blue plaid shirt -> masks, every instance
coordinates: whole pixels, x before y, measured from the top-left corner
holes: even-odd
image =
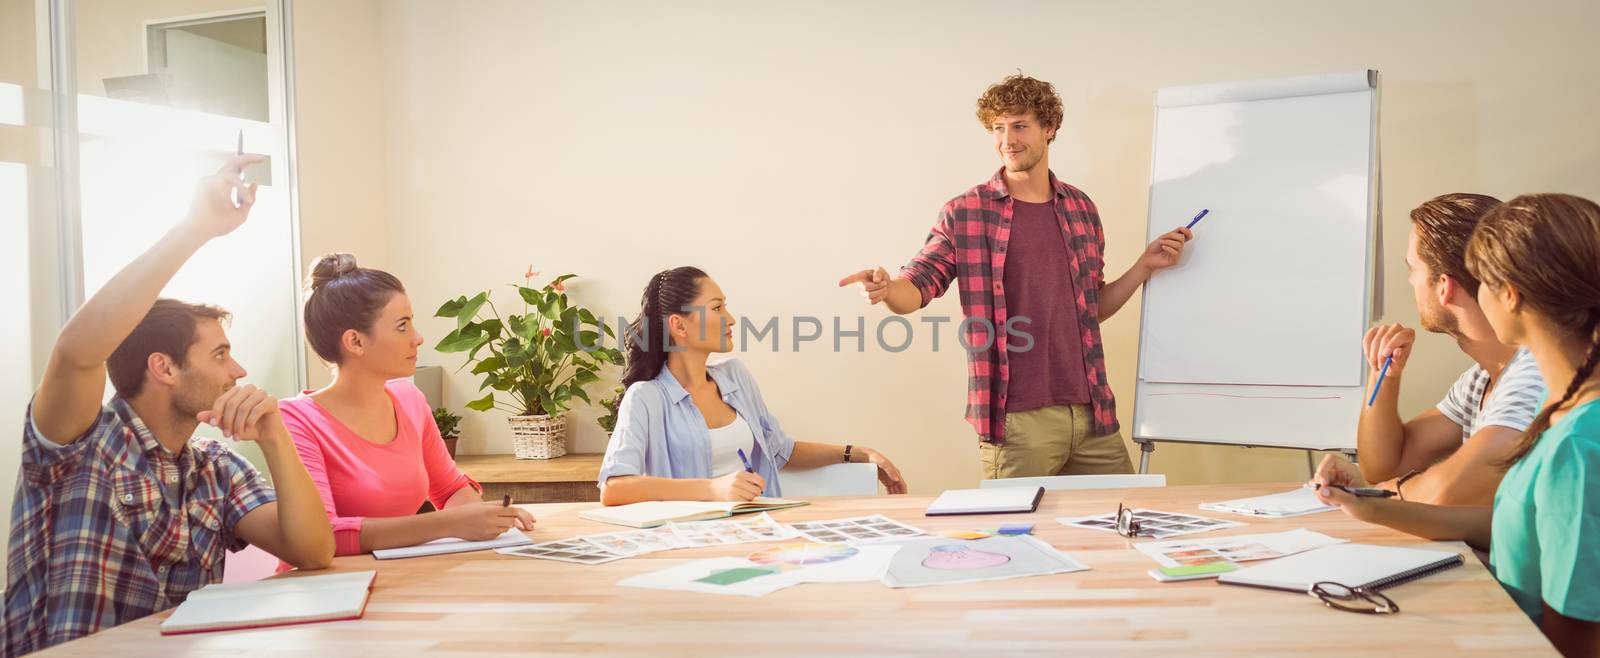
[[[242,549],[245,543],[232,533],[236,523],[253,509],[276,500],[263,475],[240,455],[214,439],[193,438],[178,455],[166,450],[122,398],[114,398],[81,439],[61,447],[40,436],[32,421],[31,404],[23,435],[23,457],[12,513],[1,655],[19,656],[176,606],[193,590],[222,579],[226,551]]]

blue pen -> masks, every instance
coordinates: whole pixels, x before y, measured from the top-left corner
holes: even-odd
[[[1189,228],[1192,229],[1202,218],[1208,214],[1209,209],[1202,209],[1191,221],[1185,228]]]
[[[1374,389],[1369,400],[1368,406],[1371,407],[1374,403],[1379,390],[1389,367],[1392,361],[1392,354],[1386,358],[1386,359],[1380,371],[1380,374],[1374,386]]]
[[[754,473],[754,470],[744,451],[740,448],[737,453],[747,472]]]

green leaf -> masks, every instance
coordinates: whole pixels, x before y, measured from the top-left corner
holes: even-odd
[[[494,408],[495,403],[494,398],[494,394],[490,393],[484,397],[474,401],[467,403],[466,407],[473,410],[480,411],[488,411]]]
[[[571,390],[572,396],[581,399],[588,404],[593,404],[587,392],[580,388],[575,388]]]
[[[480,342],[472,347],[468,356],[468,360],[476,360],[480,351],[491,342],[490,337],[486,336],[480,336]]]
[[[435,314],[435,317],[456,317],[462,307],[466,304],[467,300],[465,296],[461,296],[456,299],[450,300],[441,305]]]
[[[564,274],[553,279],[548,285],[552,286],[559,283],[562,283],[573,278],[577,278],[577,274]]]
[[[449,333],[435,346],[436,350],[445,353],[452,353],[466,351],[474,348],[482,342],[486,342],[486,338],[474,332],[463,333],[461,329]]]
[[[521,316],[510,316],[509,321],[509,328],[512,334],[521,338],[525,343],[537,343],[541,328],[539,318],[532,314]]]
[[[588,369],[582,369],[574,375],[574,381],[577,386],[585,386],[591,384],[600,380],[599,375],[592,370]]]
[[[490,318],[477,323],[479,330],[484,334],[492,338],[499,338],[503,330],[503,324],[501,320],[494,318]]]
[[[488,292],[486,291],[478,294],[471,299],[466,301],[456,315],[458,328],[464,327],[474,319],[478,311],[488,300]]]
[[[535,306],[543,306],[543,293],[539,290],[522,286],[517,286],[519,294],[524,301],[529,304]]]
[[[506,366],[505,360],[499,356],[491,356],[477,363],[471,371],[472,374],[481,374],[505,368]]]

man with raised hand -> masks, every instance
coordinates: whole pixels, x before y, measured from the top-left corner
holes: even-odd
[[[234,231],[248,217],[257,188],[240,180],[241,169],[263,158],[238,156],[200,183],[188,215],[151,248],[119,272],[75,313],[61,332],[29,409],[22,439],[22,465],[13,508],[5,594],[3,655],[19,656],[173,607],[195,589],[221,580],[227,551],[253,544],[301,569],[320,569],[330,565],[335,545],[323,506],[280,419],[276,399],[252,385],[235,385],[247,373],[234,359],[222,323],[230,316],[218,307],[157,298],[172,276],[206,242]],[[199,423],[212,424],[233,440],[257,442],[275,479],[276,489],[245,459],[219,441],[192,436]],[[102,405],[108,375],[116,394]]]

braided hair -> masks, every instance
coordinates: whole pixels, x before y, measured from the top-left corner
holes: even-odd
[[[1589,342],[1587,353],[1561,397],[1546,405],[1500,464],[1507,467],[1525,456],[1551,424],[1552,415],[1573,400],[1600,367],[1600,205],[1583,198],[1564,194],[1532,194],[1517,197],[1487,212],[1467,244],[1466,263],[1470,272],[1491,289],[1513,288],[1519,295],[1523,306],[1543,317],[1551,326],[1573,337]]]
[[[670,316],[683,314],[699,295],[706,272],[691,266],[684,266],[662,271],[654,276],[642,294],[639,315],[628,327],[624,334],[625,368],[622,384],[625,388],[636,382],[654,379],[665,365],[670,341],[668,326]]]

